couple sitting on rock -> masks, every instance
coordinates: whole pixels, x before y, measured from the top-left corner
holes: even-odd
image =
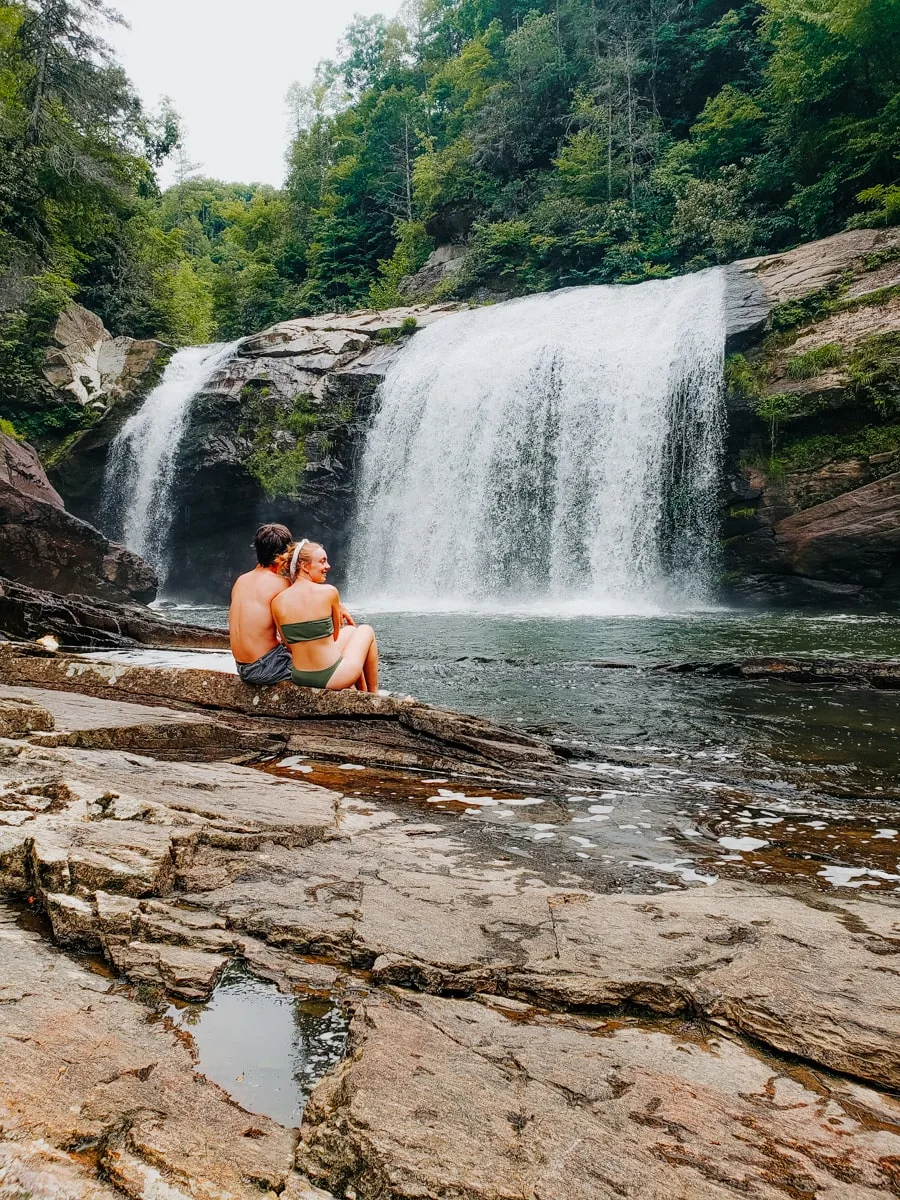
[[[267,524],[260,527],[253,542],[259,566],[239,577],[232,591],[229,619],[230,643],[241,680],[261,687],[290,679],[299,686],[331,690],[354,688],[366,692],[378,691],[378,651],[373,628],[368,625],[357,626],[341,602],[337,589],[325,581],[330,568],[324,547],[305,538],[295,543],[289,530],[282,524]]]

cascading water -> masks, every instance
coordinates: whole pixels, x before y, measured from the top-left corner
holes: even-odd
[[[725,329],[723,272],[712,270],[672,280],[629,286],[589,287],[536,296],[452,315],[419,332],[390,369],[382,385],[379,406],[364,449],[351,560],[351,590],[371,607],[473,607],[554,599],[560,606],[626,611],[697,604],[704,601],[712,569],[717,492],[724,430],[722,377]]]
[[[170,361],[159,384],[148,394],[142,406],[125,423],[110,446],[103,484],[103,508],[107,527],[118,534],[127,546],[153,565],[158,573],[161,588],[165,580],[167,540],[172,521],[171,494],[179,448],[184,432],[191,401],[234,352],[236,343],[187,347],[178,351]]]

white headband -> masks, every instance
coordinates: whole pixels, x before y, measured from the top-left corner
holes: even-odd
[[[292,583],[295,579],[299,557],[303,547],[307,544],[308,540],[304,538],[296,546],[292,556],[289,568],[289,576]]]

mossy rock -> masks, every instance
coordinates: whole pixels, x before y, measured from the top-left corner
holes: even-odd
[[[355,414],[355,407],[345,399],[340,401],[320,400],[311,393],[300,393],[292,397],[284,396],[265,381],[253,380],[241,390],[242,412],[237,432],[250,446],[250,452],[243,464],[260,485],[269,500],[280,497],[296,500],[303,498],[310,472],[317,462],[332,455],[340,438],[340,431],[351,422]]]
[[[858,342],[851,353],[849,361],[849,374],[854,394],[859,401],[873,408],[885,418],[900,414],[900,331],[890,331],[872,335]]]

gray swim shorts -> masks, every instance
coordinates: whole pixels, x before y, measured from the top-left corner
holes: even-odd
[[[243,682],[257,686],[268,686],[289,679],[291,675],[292,661],[290,653],[284,645],[280,644],[252,663],[237,663],[238,674]]]

